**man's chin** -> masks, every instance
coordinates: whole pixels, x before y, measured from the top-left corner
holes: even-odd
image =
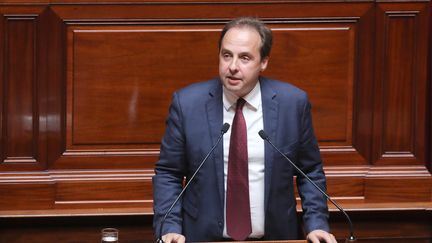
[[[233,92],[237,91],[241,89],[241,85],[240,84],[236,84],[226,83],[224,85],[226,89],[232,92]]]
[[[239,86],[233,86],[225,85],[226,90],[231,93],[235,95],[235,96],[242,97],[242,88]]]

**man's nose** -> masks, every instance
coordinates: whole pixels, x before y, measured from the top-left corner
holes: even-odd
[[[230,72],[233,73],[237,72],[238,70],[238,59],[235,58],[234,57],[229,65],[229,67],[228,67]]]

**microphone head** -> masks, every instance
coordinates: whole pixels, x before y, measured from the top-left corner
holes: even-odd
[[[226,123],[224,123],[221,129],[221,133],[224,134],[227,132],[230,127],[230,124]]]
[[[268,140],[269,139],[268,135],[263,131],[265,130],[260,130],[258,133],[260,137],[264,140]]]

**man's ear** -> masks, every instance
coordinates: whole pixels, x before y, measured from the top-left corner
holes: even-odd
[[[266,57],[261,60],[261,72],[263,72],[267,67],[269,59],[269,56]]]

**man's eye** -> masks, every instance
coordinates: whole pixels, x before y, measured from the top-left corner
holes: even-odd
[[[246,56],[242,56],[241,59],[243,61],[250,61],[250,57]]]

